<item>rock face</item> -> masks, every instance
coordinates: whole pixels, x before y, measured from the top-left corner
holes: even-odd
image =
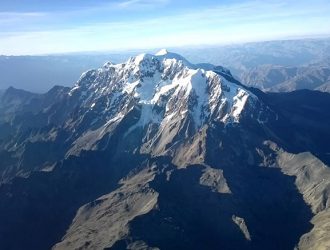
[[[252,88],[247,88],[232,77],[227,69],[210,65],[193,65],[180,55],[163,50],[155,55],[141,54],[121,64],[106,63],[102,68],[85,72],[72,89],[56,87],[47,93],[40,95],[9,89],[0,95],[0,172],[1,176],[0,197],[0,249],[244,249],[313,249],[328,245],[326,219],[329,206],[329,158],[330,118],[326,108],[330,105],[330,94],[308,91],[285,94],[267,94]]]

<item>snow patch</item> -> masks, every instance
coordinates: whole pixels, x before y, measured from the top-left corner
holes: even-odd
[[[72,96],[75,91],[81,87],[77,84],[68,92],[69,97],[70,96]]]
[[[139,81],[134,81],[136,82],[129,83],[129,82],[124,85],[122,92],[123,93],[131,94],[139,84],[141,82]]]
[[[168,50],[164,49],[162,49],[155,54],[157,56],[161,56],[165,55],[169,53]]]
[[[140,127],[144,128],[147,125],[151,123],[161,124],[162,118],[160,114],[155,113],[153,109],[153,105],[149,104],[142,104],[141,107],[141,114],[139,119],[138,122],[128,129],[124,136],[125,137],[137,128]]]
[[[249,96],[247,92],[241,89],[238,89],[237,91],[237,95],[233,98],[234,104],[232,107],[232,115],[235,121],[237,122],[239,121],[239,117],[246,103]]]
[[[147,55],[148,54],[144,53],[142,54],[141,54],[137,56],[134,58],[134,62],[138,65],[144,60]]]
[[[193,115],[194,119],[195,122],[198,127],[202,124],[204,120],[208,115],[204,110],[205,106],[208,101],[208,94],[206,89],[207,85],[207,80],[205,76],[205,71],[200,69],[199,69],[193,72],[190,80],[191,84],[191,87],[194,91],[197,96],[197,104],[195,108],[194,109]]]

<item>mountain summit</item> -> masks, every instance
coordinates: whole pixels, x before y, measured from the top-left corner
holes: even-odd
[[[101,68],[86,71],[72,88],[55,87],[45,94],[39,95],[17,90],[9,89],[0,95],[0,230],[0,249],[237,249],[317,249],[328,246],[330,241],[326,227],[329,222],[330,171],[328,167],[330,147],[325,138],[330,138],[329,130],[330,118],[326,109],[330,104],[330,94],[308,91],[301,91],[283,94],[264,93],[256,89],[246,87],[235,79],[227,68],[205,64],[193,64],[177,54],[162,50],[156,54],[141,54],[120,64],[106,63]]]
[[[79,100],[82,113],[80,117],[94,117],[86,122],[85,126],[97,128],[80,136],[74,143],[69,152],[75,154],[82,149],[89,150],[91,145],[97,149],[97,141],[125,119],[132,113],[136,114],[131,126],[124,133],[126,137],[131,133],[148,131],[148,136],[142,140],[141,152],[156,155],[166,155],[181,146],[176,141],[191,137],[206,124],[215,123],[221,124],[238,123],[243,115],[245,110],[250,109],[249,115],[259,121],[263,111],[262,104],[257,108],[258,100],[256,96],[243,87],[236,84],[232,77],[225,78],[218,73],[200,68],[192,64],[180,55],[162,50],[155,55],[143,54],[130,58],[126,63],[120,64],[106,63],[102,68],[85,72],[69,93],[70,97]],[[185,130],[184,138],[178,135]],[[224,73],[229,74],[223,68]]]
[[[156,54],[156,56],[160,56],[165,55],[169,53],[167,49],[163,49],[159,50]]]
[[[193,116],[195,125],[198,126],[213,119],[225,122],[239,122],[239,118],[245,106],[252,105],[256,100],[255,96],[244,88],[223,77],[217,73],[200,68],[190,63],[180,55],[161,50],[157,55],[143,54],[130,58],[125,64],[118,64],[106,63],[103,68],[89,71],[83,74],[81,78],[69,93],[69,95],[79,95],[82,100],[84,106],[93,106],[97,105],[99,99],[105,97],[109,100],[110,104],[114,104],[118,101],[131,101],[141,105],[143,109],[152,108],[156,113],[149,113],[150,119],[159,116],[163,119],[176,116],[180,114],[183,118],[189,115]],[[107,110],[112,109],[111,105],[107,105]]]

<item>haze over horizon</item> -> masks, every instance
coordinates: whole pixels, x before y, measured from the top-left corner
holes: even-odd
[[[116,0],[112,1],[98,0],[92,2],[70,1],[49,1],[33,0],[26,2],[15,0],[3,0],[0,7],[0,54],[7,55],[26,55],[111,50],[136,49],[148,49],[160,47],[168,47],[214,45],[284,39],[299,37],[313,37],[330,35],[329,25],[330,19],[330,3],[324,0],[308,1],[247,1],[243,0],[227,1],[221,1],[207,0],[202,2],[195,0],[191,1],[155,0]]]

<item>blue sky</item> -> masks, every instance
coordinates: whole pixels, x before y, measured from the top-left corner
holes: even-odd
[[[258,0],[252,1],[236,0],[232,1],[192,0],[67,0],[31,0],[27,1],[17,0],[1,0],[0,9],[0,54],[12,55],[31,54],[44,54],[85,51],[112,51],[130,49],[146,49],[163,47],[216,45],[256,41],[330,35],[330,0],[264,1]]]

